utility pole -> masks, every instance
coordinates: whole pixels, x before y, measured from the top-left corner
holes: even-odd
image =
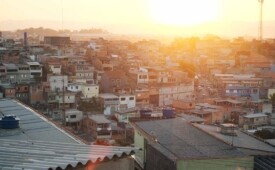
[[[65,96],[64,81],[64,77],[63,75],[62,82],[62,112],[63,120],[63,124],[66,125],[66,118],[65,115],[66,117],[65,110]]]

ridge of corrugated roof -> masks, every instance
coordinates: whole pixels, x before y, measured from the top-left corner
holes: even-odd
[[[135,153],[140,148],[130,147],[109,146],[91,145],[80,144],[62,143],[56,142],[34,141],[9,140],[5,139],[0,139],[0,169],[15,169],[19,168],[34,169],[55,169],[60,168],[64,169],[71,166],[75,167],[80,164],[85,165],[89,163],[96,163],[111,160],[115,158],[122,158],[125,156],[129,156]]]

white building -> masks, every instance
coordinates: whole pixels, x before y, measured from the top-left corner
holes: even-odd
[[[42,77],[42,67],[39,62],[26,62],[27,66],[28,64],[30,68],[30,71],[32,78],[37,77]]]
[[[144,84],[148,83],[149,80],[148,75],[148,70],[144,68],[141,68],[137,69],[131,69],[130,68],[129,73],[133,75],[133,76],[136,80],[137,84],[141,84],[146,83]]]
[[[82,87],[81,83],[69,83],[67,89],[68,91],[75,92],[80,92],[82,88]]]
[[[119,105],[120,101],[119,103],[119,97],[113,94],[109,93],[105,93],[103,94],[99,94],[99,98],[102,106],[103,106],[104,110],[103,111],[104,115],[110,115],[116,111],[118,110]]]
[[[193,100],[195,96],[194,95],[194,84],[192,83],[188,84],[176,84],[159,87],[158,91],[159,95],[158,106],[163,106],[172,105],[173,103],[173,101],[180,100]]]
[[[83,112],[76,109],[69,109],[65,111],[66,119],[66,123],[77,123],[81,121],[83,117]]]
[[[66,90],[68,85],[68,76],[66,75],[48,75],[48,82],[50,83],[50,87],[51,91],[62,92],[64,86],[64,90]]]
[[[73,92],[82,92],[82,99],[89,99],[93,97],[98,97],[99,93],[99,86],[95,84],[79,83],[70,83],[72,84],[68,84],[68,86],[67,90]]]
[[[120,94],[119,97],[119,108],[124,108],[124,109],[128,108],[132,108],[136,107],[136,96],[132,94]]]
[[[48,64],[50,71],[54,74],[59,74],[57,75],[61,74],[61,67],[62,69],[61,64],[57,63],[48,63]]]
[[[99,93],[99,86],[94,84],[82,84],[82,88],[81,89],[83,96],[83,98],[88,99],[94,97],[98,97]]]

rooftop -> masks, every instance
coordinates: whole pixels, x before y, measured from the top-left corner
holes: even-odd
[[[263,113],[255,113],[251,114],[248,114],[243,116],[243,117],[248,118],[256,118],[263,117],[267,117],[267,115]]]
[[[111,121],[107,119],[104,115],[89,115],[89,118],[93,120],[97,123],[111,123]]]
[[[138,149],[131,147],[106,146],[94,145],[88,145],[67,143],[63,143],[42,141],[32,141],[10,140],[0,139],[0,169],[6,170],[31,169],[58,169],[75,168],[78,166],[86,165],[90,163],[96,163],[100,162],[113,160],[134,154]]]
[[[153,138],[152,133],[156,139],[158,141],[153,143],[151,145],[161,152],[166,156],[173,160],[176,159],[198,159],[219,158],[236,157],[245,155],[237,149],[217,139],[197,128],[179,118],[174,119],[170,119],[150,121],[136,122],[133,125],[142,132],[144,132],[148,138]]]
[[[216,126],[207,125],[197,124],[193,124],[197,127],[209,134],[229,144],[232,144],[232,139],[233,141],[233,145],[236,147],[248,149],[264,151],[271,152],[275,153],[275,148],[253,137],[243,132],[236,130],[235,129],[237,136],[231,136],[225,135],[220,133],[220,128]]]
[[[184,120],[188,122],[204,122],[204,119],[201,118],[193,115],[190,115],[182,113],[183,114],[178,114],[178,116],[182,118]]]
[[[17,116],[20,120],[19,128],[15,129],[0,129],[0,139],[24,140],[30,140],[49,141],[50,138],[53,142],[76,143],[80,143],[80,142],[53,123],[51,122],[31,108],[26,106],[21,103],[14,100],[8,99],[0,99],[0,112],[3,116],[6,115],[12,115]]]
[[[17,71],[18,67],[14,64],[10,63],[11,64],[2,64],[7,68],[5,69],[12,70],[16,69]]]
[[[29,65],[40,65],[40,63],[38,62],[25,62]]]
[[[103,94],[99,94],[99,97],[106,99],[107,98],[117,98],[119,97],[111,93],[101,93]]]

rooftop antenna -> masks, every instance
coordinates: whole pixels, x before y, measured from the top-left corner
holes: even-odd
[[[261,43],[262,42],[263,34],[263,6],[264,0],[258,0],[259,4],[259,9],[260,7],[259,14],[259,23],[258,38]]]

